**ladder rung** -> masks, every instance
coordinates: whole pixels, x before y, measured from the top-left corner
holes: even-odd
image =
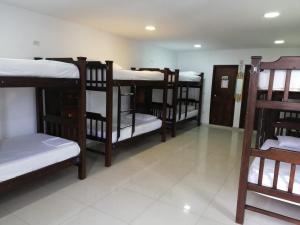
[[[133,96],[135,94],[133,93],[124,93],[126,94],[121,94],[121,96]]]
[[[123,129],[134,126],[132,125],[127,125],[129,126],[120,127],[120,129]]]
[[[129,110],[119,111],[122,113],[131,112],[135,111],[135,109],[127,109]]]

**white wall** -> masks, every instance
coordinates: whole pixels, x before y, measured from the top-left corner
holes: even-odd
[[[228,50],[201,51],[191,51],[179,52],[177,56],[177,66],[182,70],[193,70],[205,73],[204,92],[203,112],[202,121],[204,123],[209,123],[210,102],[212,81],[213,67],[215,65],[239,65],[240,61],[243,60],[245,64],[250,64],[251,56],[263,56],[263,61],[271,61],[276,59],[281,56],[291,56],[293,55],[300,56],[300,48],[295,48],[291,49],[285,48],[276,48],[272,49],[250,49]],[[239,127],[239,122],[240,110],[241,104],[236,102],[235,106],[234,127]]]
[[[174,67],[176,63],[176,56],[174,52],[167,50],[145,43],[128,39],[77,24],[25,10],[16,8],[0,3],[0,26],[1,30],[0,41],[0,57],[15,58],[31,58],[36,56],[47,57],[70,57],[85,56],[92,59],[109,60],[113,60],[124,67],[129,69],[131,66],[140,67],[146,66],[159,67]],[[35,108],[34,93],[33,89],[26,88],[20,89],[0,89],[0,137],[9,137],[26,133],[32,133],[35,129]],[[34,41],[39,41],[39,46],[33,44]]]

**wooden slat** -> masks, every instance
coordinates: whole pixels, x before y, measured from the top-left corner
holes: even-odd
[[[293,111],[300,111],[300,105],[299,103],[291,102],[272,101],[259,100],[258,100],[256,104],[256,108],[274,109],[282,110]]]
[[[289,179],[290,179],[289,182],[288,192],[291,193],[293,192],[294,181],[295,177],[296,170],[296,166],[295,164],[291,164],[290,176]]]
[[[262,186],[260,185],[262,185],[264,170],[265,160],[264,158],[260,158],[260,165],[259,170],[258,185]]]
[[[285,57],[280,57],[277,61],[271,62],[261,62],[261,66],[260,64],[261,69],[266,69],[266,70],[270,69],[279,70],[300,70],[300,57],[298,56],[283,56]]]
[[[275,218],[291,223],[296,224],[300,224],[300,220],[286,216],[276,213],[262,209],[248,205],[247,205],[244,207],[248,210],[258,213]]]
[[[275,70],[271,70],[270,75],[269,83],[268,92],[268,101],[271,101],[272,99],[273,88],[274,78]]]
[[[283,101],[286,102],[288,101],[289,95],[290,82],[291,78],[291,70],[287,70],[287,72],[285,82],[284,94]]]
[[[278,180],[280,165],[280,161],[276,161],[275,164],[274,173],[273,184],[273,188],[276,189],[277,189]]]
[[[279,190],[274,190],[273,188],[262,186],[258,186],[257,184],[251,183],[248,182],[247,186],[248,190],[263,194],[274,197],[278,198],[292,202],[300,204],[300,195],[290,193],[285,191]]]
[[[265,159],[269,159],[277,161],[284,162],[292,164],[300,165],[300,156],[299,152],[292,151],[281,149],[272,148],[269,150],[263,150],[255,149],[251,149],[251,153],[250,151],[251,156],[265,158]]]

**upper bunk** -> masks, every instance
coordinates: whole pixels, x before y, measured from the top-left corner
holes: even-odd
[[[79,87],[83,82],[80,81],[85,79],[85,62],[86,58],[82,57],[78,57],[78,61],[74,61],[72,58],[58,59],[53,60],[49,59],[32,60],[30,59],[14,59],[0,58],[0,87],[70,87],[75,86]]]
[[[169,76],[174,77],[172,80],[169,77],[169,82],[173,82],[177,83],[178,86],[186,86],[193,87],[197,88],[202,87],[204,77],[204,73],[200,73],[193,71],[187,71],[173,70],[168,69]],[[137,71],[164,71],[164,70],[157,68],[140,68],[137,70],[136,68],[132,68],[132,70]],[[178,75],[178,79],[176,78]]]
[[[87,77],[86,81],[87,85],[87,90],[101,91],[105,91],[108,85],[115,86],[133,86],[131,85],[139,86],[143,86],[161,88],[166,86],[172,75],[169,74],[168,69],[157,71],[140,71],[128,70],[124,69],[111,61],[106,61],[105,64],[100,61],[87,61]]]
[[[252,79],[250,79],[250,90],[249,95],[252,95],[251,100],[257,102],[252,102],[252,104],[259,108],[273,109],[295,111],[300,111],[300,106],[299,101],[300,83],[300,57],[289,56],[279,58],[277,61],[271,62],[262,62],[262,57],[252,57],[252,71],[251,73]]]

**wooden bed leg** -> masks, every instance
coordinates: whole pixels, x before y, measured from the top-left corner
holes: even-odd
[[[78,137],[80,149],[81,149],[80,156],[79,160],[80,160],[79,164],[78,173],[78,178],[82,180],[86,178],[86,58],[84,57],[78,57],[80,73],[80,93],[79,97],[78,122]]]
[[[177,114],[177,107],[178,101],[177,103],[178,93],[178,89],[179,75],[179,71],[180,70],[176,69],[174,74],[175,76],[174,85],[173,83],[172,104],[173,109],[172,122],[172,128],[171,135],[172,137],[176,137],[176,132]]]
[[[248,96],[247,109],[246,115],[244,136],[243,145],[243,151],[242,155],[241,166],[238,195],[236,215],[236,223],[243,224],[244,222],[245,211],[247,195],[248,181],[248,177],[250,157],[250,151],[251,143],[253,132],[255,116],[255,108],[257,97],[257,89],[258,77],[260,70],[259,64],[260,64],[261,57],[252,57],[252,65],[250,81],[249,86]]]
[[[107,82],[106,87],[107,88],[106,93],[106,135],[105,154],[105,165],[106,167],[110,167],[112,163],[112,150],[113,146],[112,139],[112,133],[113,113],[113,66],[113,62],[111,61],[106,61],[107,68],[106,81]]]
[[[176,122],[174,123],[173,121],[171,135],[172,137],[176,137]]]
[[[86,175],[85,162],[80,162],[80,164],[78,166],[78,177],[80,180],[84,180],[86,177]]]
[[[239,190],[237,205],[236,216],[236,223],[241,224],[245,223],[244,222],[245,211],[246,201],[247,191],[245,188],[243,191],[241,187]]]
[[[161,141],[164,142],[166,141],[166,115],[167,107],[168,89],[168,85],[169,73],[169,69],[165,68],[164,71],[164,79],[163,96],[162,113],[162,119],[161,136]]]
[[[199,104],[198,111],[197,122],[197,126],[200,126],[201,124],[202,107],[203,95],[203,91],[204,77],[204,73],[201,73],[200,76],[201,78],[199,92]]]
[[[112,144],[108,144],[108,142],[105,147],[106,148],[105,151],[105,165],[106,167],[110,167],[112,164],[112,152],[113,148]]]

